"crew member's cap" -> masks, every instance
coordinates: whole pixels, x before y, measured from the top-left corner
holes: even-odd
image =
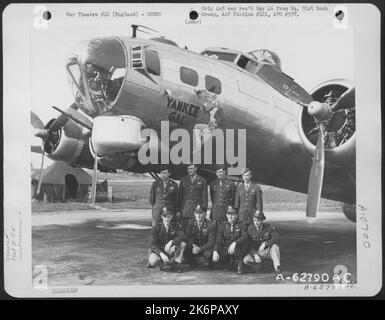
[[[226,208],[226,214],[236,214],[238,213],[237,209],[230,205]]]
[[[186,165],[186,169],[187,168],[191,166],[198,166],[196,164],[192,163],[187,163]]]
[[[248,168],[244,168],[241,173],[241,175],[243,175],[250,172],[251,174],[251,170]]]
[[[263,212],[261,212],[258,210],[256,210],[255,213],[252,214],[252,218],[254,219],[261,220],[265,220],[266,218]]]
[[[160,172],[161,172],[166,170],[170,172],[170,166],[165,164],[164,164],[160,166]]]
[[[161,215],[163,216],[170,215],[174,215],[173,209],[172,211],[170,208],[164,207],[162,209]]]
[[[226,165],[224,164],[217,164],[215,168],[216,171],[221,170],[221,169],[226,170]]]
[[[205,211],[205,210],[202,206],[198,204],[194,209],[194,213],[204,213]]]

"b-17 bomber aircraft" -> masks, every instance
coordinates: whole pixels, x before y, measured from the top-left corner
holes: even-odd
[[[133,36],[97,38],[80,43],[72,49],[65,65],[75,101],[70,107],[64,110],[54,107],[61,115],[45,124],[32,112],[31,119],[36,135],[42,139],[42,164],[46,155],[53,160],[66,162],[70,165],[94,169],[93,197],[95,193],[97,170],[111,172],[122,170],[141,173],[148,172],[156,176],[160,169],[160,163],[143,164],[138,158],[138,153],[143,144],[161,145],[160,140],[143,137],[140,130],[147,128],[161,136],[161,123],[168,121],[170,131],[178,128],[186,130],[194,138],[194,129],[200,126],[210,133],[213,128],[230,129],[245,129],[246,166],[252,170],[260,183],[303,193],[308,193],[307,217],[316,217],[321,197],[342,202],[345,216],[355,222],[356,183],[355,166],[355,90],[351,82],[345,79],[330,80],[320,84],[309,93],[281,70],[280,59],[274,52],[261,49],[246,53],[226,48],[208,48],[200,53],[192,52],[163,37],[144,39],[137,37],[136,32],[147,27],[133,25]],[[215,159],[214,164],[206,163],[199,165],[200,173],[210,181],[215,175]],[[186,173],[183,164],[170,163],[173,178],[178,179]],[[210,102],[213,108],[208,108],[203,99]]]

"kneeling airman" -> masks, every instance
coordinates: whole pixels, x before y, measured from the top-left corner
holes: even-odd
[[[159,267],[162,269],[169,266],[173,269],[179,272],[181,271],[179,265],[183,262],[186,246],[185,237],[180,224],[177,220],[174,213],[171,209],[164,207],[161,214],[161,218],[156,225],[152,227],[150,237],[150,248],[149,261],[146,267]]]
[[[238,221],[238,211],[232,206],[228,206],[226,210],[226,216],[227,220],[218,225],[218,229],[213,254],[213,262],[216,263],[222,262],[230,269],[235,262],[237,268],[237,273],[243,273],[243,258],[246,252],[247,238],[246,230],[243,224]]]
[[[194,210],[194,218],[188,221],[186,236],[187,243],[188,247],[186,253],[186,257],[189,262],[191,266],[197,266],[200,264],[207,266],[211,266],[212,260],[213,247],[215,241],[216,227],[215,223],[209,221],[206,217],[206,209],[202,207],[198,204]]]
[[[248,226],[247,230],[248,240],[248,252],[243,260],[244,264],[251,267],[257,271],[261,268],[262,261],[268,259],[272,259],[276,274],[280,272],[280,252],[278,244],[278,234],[273,225],[263,222],[266,218],[263,213],[257,210],[252,216],[253,223]]]

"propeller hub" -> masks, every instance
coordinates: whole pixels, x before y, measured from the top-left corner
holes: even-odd
[[[49,130],[47,129],[35,129],[34,134],[36,137],[40,138],[45,141],[46,140],[49,138]]]
[[[317,122],[326,122],[330,121],[333,115],[333,111],[331,109],[330,105],[326,103],[322,103],[317,101],[314,101],[309,104],[308,111],[309,115],[310,115],[315,118]]]

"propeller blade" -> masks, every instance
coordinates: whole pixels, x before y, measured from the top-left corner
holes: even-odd
[[[45,153],[43,150],[42,155],[42,157],[40,169],[39,182],[38,181],[37,195],[41,194],[40,193],[42,181],[43,168],[44,162]]]
[[[51,132],[59,130],[62,127],[68,122],[69,118],[65,115],[62,113],[51,125],[48,129],[48,132],[51,133]],[[72,109],[77,110],[78,108],[75,102],[68,108],[67,113],[72,107]]]
[[[93,173],[92,183],[91,198],[91,203],[94,205],[96,201],[96,195],[97,177],[97,163],[98,165],[97,156],[95,152],[94,168]]]
[[[352,87],[352,88],[344,92],[338,99],[331,107],[332,111],[335,112],[341,109],[346,109],[350,108],[355,107],[355,87]]]
[[[75,110],[72,110],[70,107],[66,112],[54,106],[52,108],[59,112],[67,118],[70,119],[81,126],[89,130],[90,131],[92,131],[92,122],[80,114]]]
[[[308,189],[308,193],[306,215],[309,218],[316,218],[318,210],[322,188],[324,169],[325,158],[324,153],[324,124],[319,122],[319,130],[316,148],[314,153],[312,167],[310,173]]]
[[[36,146],[31,146],[31,152],[36,153],[42,154],[43,152],[42,148],[43,147],[39,146],[34,145]]]
[[[65,115],[61,114],[58,118],[56,118],[54,122],[51,125],[48,130],[49,133],[56,131],[63,127],[67,122],[69,120]]]
[[[35,113],[31,111],[31,124],[33,128],[38,129],[43,129],[45,128],[43,123],[40,119]]]

